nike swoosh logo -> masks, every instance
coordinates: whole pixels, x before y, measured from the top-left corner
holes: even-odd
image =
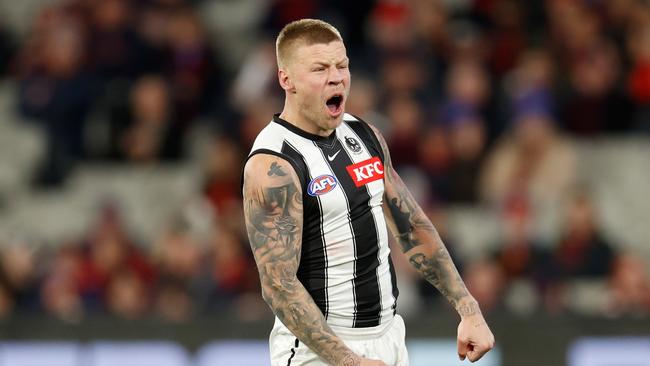
[[[327,156],[329,161],[333,161],[340,152],[342,150],[340,150],[338,151],[332,155],[331,156],[329,155]]]

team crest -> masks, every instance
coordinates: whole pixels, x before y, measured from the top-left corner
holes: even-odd
[[[352,152],[356,154],[360,153],[362,149],[360,144],[355,138],[345,136],[345,141],[347,146]]]
[[[338,183],[336,178],[332,175],[321,175],[311,180],[311,182],[309,183],[307,191],[309,195],[314,196],[321,195],[327,193],[331,191],[336,187]]]

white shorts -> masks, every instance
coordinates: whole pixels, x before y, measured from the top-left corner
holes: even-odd
[[[409,366],[408,355],[405,343],[405,325],[401,316],[396,315],[391,321],[378,327],[362,328],[346,328],[331,326],[334,331],[345,343],[349,348],[359,355],[367,358],[380,360],[391,366]],[[327,363],[291,333],[277,317],[269,338],[271,359],[271,366],[307,366],[327,365]]]

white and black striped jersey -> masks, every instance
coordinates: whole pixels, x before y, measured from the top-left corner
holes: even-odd
[[[383,170],[384,156],[377,137],[367,124],[351,115],[345,114],[342,122],[330,136],[322,137],[304,131],[275,115],[273,119],[258,135],[248,157],[261,153],[276,155],[291,163],[301,181],[303,192],[303,232],[301,257],[298,272],[298,277],[325,316],[329,324],[353,328],[371,327],[383,324],[394,316],[398,294],[394,269],[390,256],[385,218],[382,209],[384,189]]]

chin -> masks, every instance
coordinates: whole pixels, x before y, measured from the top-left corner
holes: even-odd
[[[343,113],[341,113],[341,114],[337,116],[333,116],[329,115],[325,119],[323,127],[326,127],[323,129],[333,130],[335,129],[342,123],[343,119]]]

